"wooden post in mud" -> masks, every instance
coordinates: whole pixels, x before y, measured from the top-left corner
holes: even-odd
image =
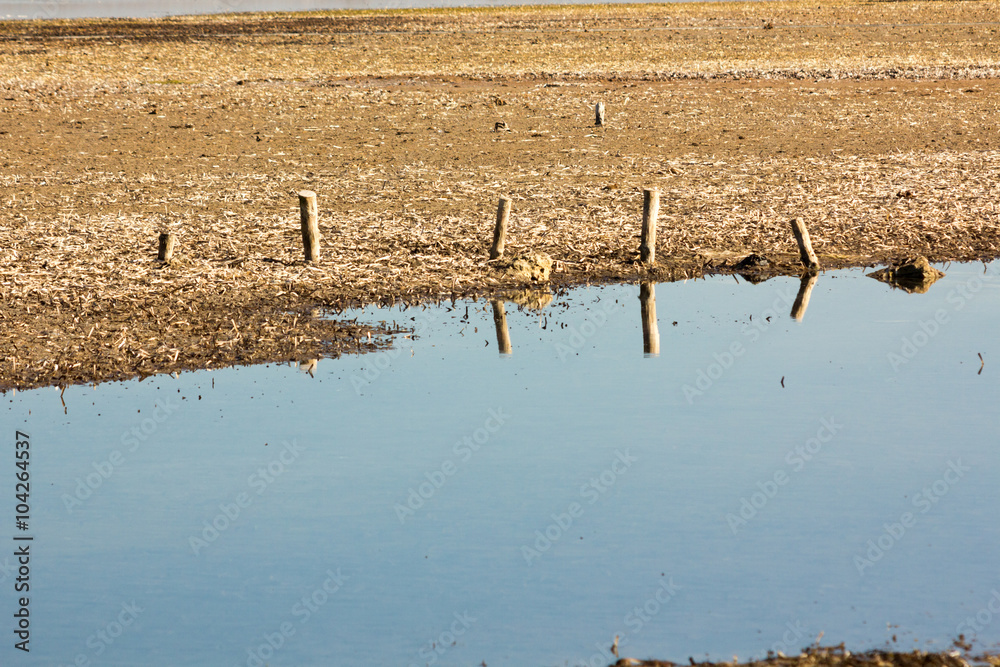
[[[158,261],[170,262],[173,254],[175,238],[172,233],[164,232],[159,235],[158,244]]]
[[[512,355],[512,349],[506,317],[504,302],[500,300],[493,300],[492,303],[494,320],[499,351],[500,355]]]
[[[802,274],[799,290],[791,310],[791,317],[797,321],[802,321],[806,312],[812,291],[818,279],[817,273],[813,271],[808,271]]]
[[[603,126],[605,123],[605,106],[603,102],[598,102],[595,107],[595,126]]]
[[[656,225],[659,206],[659,191],[655,189],[643,189],[644,198],[640,248],[640,261],[649,264],[655,263]]]
[[[318,210],[316,193],[312,191],[300,191],[298,194],[300,207],[301,227],[305,257],[305,261],[318,261],[320,254],[320,236],[318,226]]]
[[[496,219],[493,242],[489,256],[491,260],[501,257],[504,253],[505,241],[511,206],[511,199],[507,197],[501,197],[499,202]]]
[[[801,260],[804,266],[811,270],[817,270],[819,267],[818,259],[813,250],[811,244],[810,237],[805,225],[801,220],[793,219],[790,222],[795,239],[798,245]]]
[[[643,337],[643,351],[646,356],[658,356],[660,351],[658,324],[656,313],[655,296],[655,285],[651,282],[642,282],[640,286],[640,292],[639,297],[640,301]]]

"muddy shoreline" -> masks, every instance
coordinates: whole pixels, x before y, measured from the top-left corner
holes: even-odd
[[[374,349],[387,343],[389,331],[336,320],[336,313],[353,305],[496,296],[527,288],[546,290],[606,281],[670,281],[728,272],[751,252],[769,257],[772,274],[800,274],[788,220],[805,219],[823,268],[877,266],[922,254],[933,262],[987,260],[1000,256],[1000,131],[995,120],[1000,89],[997,2],[925,3],[777,2],[248,15],[132,21],[0,22],[0,390],[88,383],[235,364],[301,360]],[[527,285],[503,276],[488,260],[493,218],[501,195],[514,200],[506,254],[546,253],[555,261],[549,283]],[[318,192],[323,256],[311,265],[303,262],[296,193],[304,188]],[[662,192],[655,268],[637,263],[643,188]],[[156,260],[157,236],[166,230],[177,236],[176,257],[168,265]],[[606,104],[608,122],[595,127],[595,102]]]
[[[1000,664],[1000,658],[991,654],[963,654],[955,649],[945,652],[929,652],[917,650],[907,652],[875,649],[861,653],[853,653],[842,644],[837,646],[812,646],[804,648],[798,656],[776,655],[770,652],[766,659],[743,662],[734,661],[727,663],[699,662],[690,657],[689,664],[693,667],[703,667],[728,665],[732,667],[892,667],[969,667],[969,664],[994,666]],[[621,658],[613,663],[613,667],[675,667],[677,663],[664,661]],[[964,643],[964,639],[958,639],[955,646],[970,648]]]

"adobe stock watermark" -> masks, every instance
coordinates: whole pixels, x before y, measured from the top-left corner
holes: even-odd
[[[864,576],[866,570],[882,559],[905,535],[911,529],[917,524],[918,515],[909,511],[902,513],[897,521],[883,523],[883,532],[876,538],[867,540],[865,553],[852,557],[860,576]],[[928,512],[973,468],[963,465],[960,459],[950,460],[941,477],[925,487],[913,497],[912,504],[922,515]]]
[[[139,615],[145,611],[133,600],[127,603],[123,602],[116,617],[88,637],[85,643],[90,652],[81,652],[76,655],[72,663],[72,667],[90,667],[93,659],[103,656],[126,631],[133,626]],[[60,663],[59,667],[70,667]],[[106,660],[101,660],[99,664],[104,664]]]
[[[803,648],[804,644],[803,640],[809,636],[809,631],[799,619],[785,623],[786,629],[782,635],[781,640],[774,642],[767,651],[763,651],[753,656],[749,662],[760,662],[765,660],[770,656],[777,656],[782,657],[790,654],[795,655]]]
[[[286,469],[300,457],[304,448],[294,440],[291,442],[285,441],[282,451],[265,466],[261,466],[247,478],[247,485],[255,494],[245,491],[238,493],[231,502],[219,504],[219,513],[210,519],[205,519],[201,533],[189,536],[189,545],[196,556],[213,543],[237,520],[252,503],[255,495],[260,496],[279,478],[285,473]]]
[[[908,363],[938,334],[942,327],[950,321],[951,316],[944,308],[937,310],[932,318],[918,321],[918,330],[909,336],[903,338],[898,352],[888,352],[887,360],[894,371],[898,371],[901,366]],[[984,281],[976,276],[950,291],[946,298],[947,302],[952,305],[952,311],[962,310],[965,306],[983,287]]]
[[[311,619],[342,587],[349,577],[342,574],[339,567],[335,572],[331,569],[326,570],[324,581],[310,593],[304,596],[291,607],[288,615],[297,620],[299,628]],[[263,634],[263,642],[254,646],[247,647],[245,661],[240,664],[246,667],[263,667],[297,633],[296,624],[289,620],[280,623],[274,632]]]
[[[7,581],[8,577],[17,574],[17,565],[12,563],[9,556],[5,556],[0,563],[0,585]]]
[[[574,501],[569,503],[565,512],[551,514],[553,522],[543,529],[534,531],[535,539],[532,545],[521,545],[521,552],[529,566],[544,553],[548,551],[579,518],[583,516],[586,507],[579,502]],[[638,458],[630,455],[628,448],[624,452],[617,450],[610,466],[598,475],[581,485],[579,495],[591,506],[611,490],[621,475],[627,473]]]
[[[918,321],[918,328],[911,335],[902,337],[898,351],[887,352],[887,360],[894,371],[898,371],[900,367],[912,361],[923,348],[941,331],[942,327],[950,322],[952,316],[944,307],[935,311],[933,317]],[[983,288],[986,282],[991,282],[995,277],[991,274],[987,274],[985,278],[975,276],[951,289],[945,299],[951,306],[951,312],[961,311]]]
[[[357,395],[362,395],[363,390],[381,377],[381,374],[389,368],[393,363],[397,359],[404,353],[402,348],[393,346],[393,347],[374,353],[370,353],[366,359],[371,359],[371,363],[362,368],[360,372],[352,374],[350,381]]]
[[[425,481],[408,489],[408,495],[403,503],[397,502],[393,508],[401,525],[405,524],[406,519],[413,516],[460,470],[462,465],[468,463],[471,459],[500,429],[509,420],[509,415],[505,413],[502,407],[488,410],[488,415],[482,426],[477,428],[470,434],[464,436],[454,444],[452,451],[458,462],[450,458],[444,460],[440,465],[424,474]]]
[[[975,634],[982,633],[987,626],[991,624],[995,616],[1000,615],[1000,589],[992,588],[990,597],[983,606],[974,616],[969,616],[956,626],[955,635],[960,636],[970,632]]]
[[[722,352],[713,353],[713,361],[703,368],[698,369],[693,384],[683,384],[682,391],[689,405],[694,403],[695,398],[702,396],[735,364],[736,360],[745,354],[747,347],[739,340],[735,340]],[[741,335],[748,339],[749,344],[755,343],[780,320],[779,309],[784,305],[785,310],[792,307],[797,291],[792,285],[777,291],[777,296],[770,307],[766,309],[756,318],[752,317],[749,323],[742,327]]]
[[[58,17],[58,13],[57,9],[65,3],[59,0],[51,0],[47,1],[31,0],[31,7],[35,10],[31,18],[34,20],[54,19]]]
[[[630,640],[641,632],[645,626],[653,620],[676,596],[678,592],[682,587],[674,583],[673,577],[662,578],[657,587],[641,605],[638,605],[624,615],[622,623],[628,630],[621,630],[616,633],[619,648],[626,646]],[[606,642],[596,642],[595,647],[598,651],[590,656],[587,661],[580,662],[590,667],[605,667],[611,664],[617,664],[619,658],[613,655]]]
[[[63,493],[61,498],[68,513],[72,514],[75,509],[82,506],[126,462],[126,454],[134,454],[140,446],[156,434],[162,424],[168,421],[175,411],[181,406],[180,402],[168,397],[161,402],[154,403],[151,416],[144,418],[136,425],[121,434],[119,441],[122,448],[112,450],[105,459],[92,462],[91,467],[83,476],[75,478],[76,485],[73,493]]]
[[[350,380],[357,395],[362,395],[363,390],[378,380],[384,372],[388,370],[403,353],[403,348],[394,345],[389,348],[365,355],[364,360],[371,360],[371,364],[366,364],[360,371],[352,374]],[[430,324],[430,318],[425,312],[419,312],[412,318],[414,329]]]
[[[244,0],[213,0],[213,5],[216,10],[224,13],[235,12],[244,4]]]
[[[555,348],[560,361],[565,362],[568,357],[578,353],[592,336],[607,323],[608,317],[619,304],[609,299],[605,299],[597,306],[588,312],[580,326],[570,326],[568,335],[564,341],[560,341],[555,344]]]
[[[446,630],[442,631],[437,637],[428,641],[418,650],[419,663],[411,662],[408,667],[424,667],[434,664],[456,644],[459,638],[466,634],[478,620],[467,611],[463,611],[462,615],[457,612],[453,614],[454,619]]]
[[[797,445],[788,451],[784,459],[790,471],[780,468],[764,481],[758,481],[756,485],[757,490],[748,497],[741,497],[739,510],[734,513],[728,513],[725,519],[733,535],[738,535],[738,529],[747,526],[768,503],[772,499],[777,496],[781,488],[788,484],[794,474],[802,471],[805,467],[844,426],[831,418],[822,418],[815,436],[807,439],[804,443]]]

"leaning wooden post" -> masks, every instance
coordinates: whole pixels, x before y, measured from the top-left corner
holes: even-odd
[[[491,260],[501,257],[504,253],[505,241],[511,205],[511,199],[507,197],[501,197],[497,211],[493,242],[489,256]]]
[[[817,273],[813,271],[805,271],[801,277],[800,287],[792,307],[791,313],[791,317],[797,321],[801,322],[807,310],[812,291],[818,279]]]
[[[320,236],[318,226],[318,213],[316,192],[310,191],[301,191],[298,193],[300,208],[302,236],[306,261],[318,261],[320,254]]]
[[[804,266],[811,270],[815,270],[819,268],[819,264],[818,259],[812,248],[809,234],[804,223],[796,218],[790,221],[794,236],[798,245],[801,260]]]
[[[504,302],[500,300],[492,300],[493,314],[499,351],[500,355],[512,355],[512,349],[506,317]]]
[[[595,107],[595,126],[603,126],[605,123],[605,106],[603,102],[598,102]]]
[[[659,356],[660,346],[655,299],[655,285],[651,282],[642,282],[640,286],[640,299],[643,339],[643,351],[646,356]]]
[[[647,189],[643,190],[644,198],[640,250],[640,262],[651,264],[655,263],[656,225],[659,206],[659,191],[655,189]]]
[[[159,261],[169,262],[171,260],[173,253],[175,241],[175,237],[172,233],[164,232],[159,235],[158,256]]]

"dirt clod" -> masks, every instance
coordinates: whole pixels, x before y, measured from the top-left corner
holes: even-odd
[[[510,258],[502,258],[496,262],[497,269],[501,271],[506,279],[515,282],[528,282],[537,283],[548,282],[553,263],[551,257],[544,253],[530,253]]]
[[[932,267],[926,257],[921,256],[914,259],[908,259],[897,263],[891,267],[868,274],[868,276],[889,284],[895,287],[911,293],[926,293],[934,282],[943,277],[944,273]]]
[[[863,266],[921,254],[931,261],[990,260],[1000,255],[1000,146],[995,123],[1000,67],[994,1],[960,2],[689,3],[231,15],[154,20],[0,21],[0,389],[98,381],[225,364],[308,358],[368,348],[367,330],[327,319],[348,306],[499,294],[525,286],[484,260],[498,194],[514,199],[506,254],[545,253],[554,264],[531,275],[556,287],[611,280],[680,280],[732,269],[729,259],[762,252],[773,264],[752,277],[800,272],[787,219],[805,220],[822,267]],[[643,188],[661,190],[655,271],[636,263]],[[318,192],[322,260],[303,264],[296,191]],[[156,236],[165,230],[178,235],[174,259],[166,266],[156,260]],[[594,104],[614,109],[614,125],[594,128]]]

